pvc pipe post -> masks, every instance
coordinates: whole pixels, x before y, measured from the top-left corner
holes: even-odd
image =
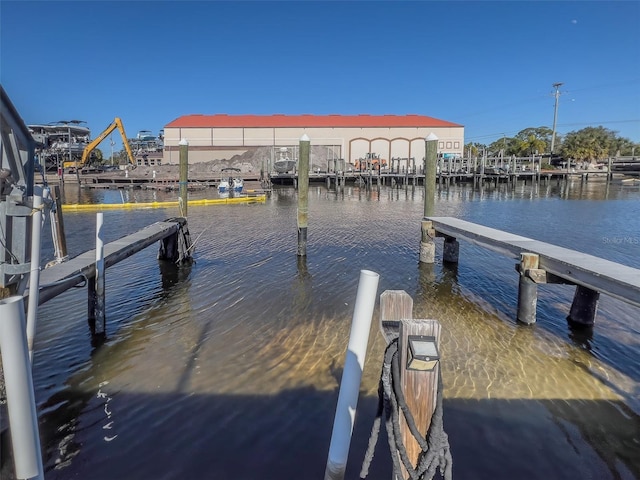
[[[344,369],[342,376],[325,474],[325,480],[342,480],[345,473],[352,432],[355,418],[361,380],[365,359],[370,329],[377,293],[379,274],[366,270],[361,270]]]
[[[32,362],[33,358],[33,346],[36,328],[39,299],[39,281],[40,265],[41,243],[42,215],[41,207],[42,205],[42,197],[34,192],[33,203],[32,227],[31,246],[31,266],[29,280],[29,289],[28,308],[26,328],[27,341],[30,361]]]
[[[0,300],[0,352],[3,364],[9,422],[14,458],[16,477],[20,479],[36,479],[40,480],[44,478],[33,383],[26,335],[24,307],[24,300],[22,296],[12,296]]]
[[[95,303],[95,318],[96,334],[104,334],[106,329],[105,326],[105,277],[104,254],[103,223],[103,212],[96,213],[96,264],[95,287],[96,302]]]

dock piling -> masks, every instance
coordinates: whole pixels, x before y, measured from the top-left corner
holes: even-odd
[[[310,151],[310,138],[305,134],[300,138],[299,147],[299,160],[298,183],[298,200],[297,223],[298,242],[297,253],[298,256],[306,256],[308,220],[308,197],[309,175]]]
[[[459,259],[459,242],[454,237],[446,236],[443,247],[443,261],[449,263],[458,263]]]
[[[179,193],[180,213],[182,217],[186,218],[188,209],[188,146],[189,144],[187,140],[183,138],[179,143]]]
[[[425,172],[424,191],[424,215],[425,217],[434,215],[435,205],[436,177],[437,163],[438,165],[437,150],[438,138],[435,134],[431,133],[425,139],[425,145],[426,151],[424,167]],[[434,263],[435,259],[435,244],[434,240],[435,234],[432,230],[431,223],[423,221],[421,226],[420,261],[424,263]]]
[[[594,325],[598,306],[600,293],[596,291],[577,284],[573,300],[567,320],[570,322],[588,326]]]
[[[537,284],[528,275],[528,270],[533,269],[538,269],[539,263],[539,256],[531,253],[522,253],[519,268],[518,306],[517,309],[517,320],[525,324],[532,324],[536,322],[537,296]]]

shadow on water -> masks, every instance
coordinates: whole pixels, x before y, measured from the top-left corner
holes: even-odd
[[[274,396],[244,395],[198,395],[183,393],[141,394],[119,391],[103,397],[72,391],[52,401],[65,402],[65,412],[43,415],[42,434],[54,449],[44,451],[47,479],[88,478],[96,479],[133,478],[181,479],[186,478],[217,478],[252,479],[259,478],[323,478],[338,391],[327,392],[308,387],[284,391]],[[494,479],[519,478],[547,480],[574,478],[620,479],[640,477],[640,460],[637,456],[637,433],[640,429],[640,419],[619,402],[546,400],[472,400],[444,399],[444,423],[451,445],[454,479]],[[360,397],[345,479],[354,479],[358,477],[377,403],[376,397]],[[391,479],[391,462],[385,433],[379,440],[368,479]],[[92,430],[101,430],[102,441],[85,442]],[[592,416],[607,420],[603,424],[591,421]],[[617,436],[611,437],[610,426],[616,426]],[[546,445],[544,450],[535,446],[543,439]],[[146,412],[164,412],[155,417]]]

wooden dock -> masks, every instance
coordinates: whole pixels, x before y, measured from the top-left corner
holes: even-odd
[[[527,323],[535,323],[536,292],[535,285],[545,283],[558,283],[575,285],[577,289],[568,320],[593,325],[597,308],[597,303],[600,293],[604,293],[634,306],[640,307],[640,269],[634,268],[577,251],[450,217],[425,217],[424,221],[429,223],[434,236],[445,237],[444,261],[458,263],[458,246],[457,239],[462,239],[519,260],[520,262],[516,267],[520,274],[518,320]]]
[[[44,269],[40,275],[39,304],[42,304],[69,289],[95,277],[96,250],[89,250],[69,260]],[[161,240],[177,235],[178,231],[186,225],[186,221],[183,217],[155,223],[132,234],[115,241],[109,243],[104,246],[104,263],[107,268],[127,258],[149,246]]]

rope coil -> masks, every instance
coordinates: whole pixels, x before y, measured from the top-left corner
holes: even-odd
[[[425,439],[420,433],[413,417],[406,403],[400,384],[400,369],[398,355],[398,338],[389,343],[385,351],[383,365],[378,390],[378,407],[367,449],[360,474],[361,479],[366,478],[372,461],[379,433],[383,411],[385,415],[385,424],[393,465],[394,478],[405,480],[402,470],[403,465],[411,480],[431,480],[438,469],[445,480],[452,480],[452,460],[448,438],[443,427],[442,392],[443,388],[441,375],[438,371],[438,388],[436,404],[429,428]],[[410,460],[400,432],[400,410],[410,431],[422,450],[415,468]]]

